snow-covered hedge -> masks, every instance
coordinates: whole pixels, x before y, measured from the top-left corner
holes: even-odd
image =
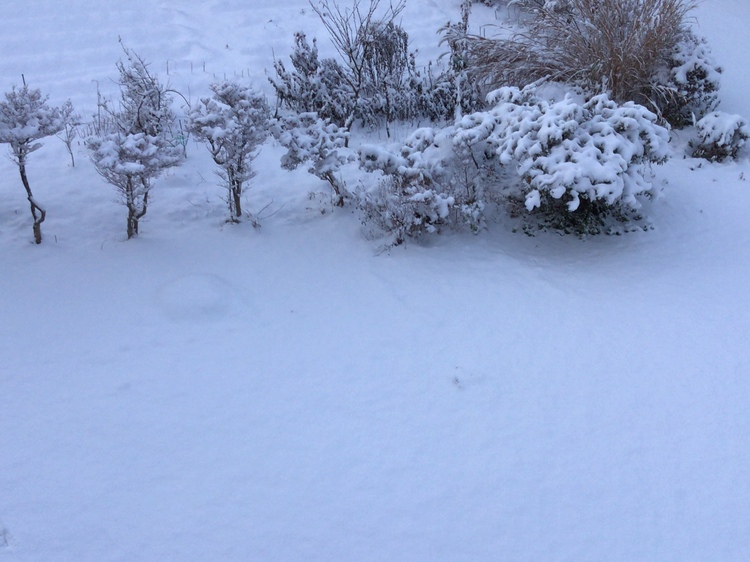
[[[697,140],[692,143],[694,149],[693,156],[716,162],[737,158],[739,152],[750,136],[750,128],[746,120],[739,115],[733,115],[718,111],[714,111],[706,116],[696,123]]]

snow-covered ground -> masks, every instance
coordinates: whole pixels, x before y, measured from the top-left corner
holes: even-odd
[[[649,210],[656,230],[619,237],[575,238],[515,235],[501,222],[478,236],[454,234],[376,254],[352,209],[335,210],[307,194],[326,187],[304,171],[286,172],[278,167],[281,150],[269,143],[259,157],[245,207],[261,215],[261,227],[226,225],[222,194],[202,146],[190,145],[188,161],[158,183],[139,238],[125,242],[125,212],[78,147],[73,168],[62,143],[49,138],[28,164],[31,186],[48,211],[43,245],[32,244],[29,208],[13,162],[0,160],[0,561],[327,561],[744,561],[750,559],[750,292],[749,166],[747,161],[718,165],[678,157],[655,170],[665,196]],[[317,35],[323,52],[332,50],[305,0],[280,2],[132,0],[111,2],[30,0],[7,5],[0,21],[0,74],[4,91],[22,79],[50,94],[53,104],[69,98],[88,116],[95,109],[96,89],[113,92],[120,36],[176,88],[195,100],[215,78],[251,76],[270,95],[264,72],[276,57],[287,57],[295,29]],[[749,45],[750,6],[742,0],[704,1],[695,14],[724,70],[723,110],[750,116],[750,81],[744,67]],[[424,54],[438,54],[436,28],[458,14],[458,0],[408,0],[403,25]]]

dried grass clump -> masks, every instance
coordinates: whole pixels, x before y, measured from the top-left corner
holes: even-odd
[[[653,97],[659,95],[653,84],[654,77],[668,65],[673,49],[688,30],[688,15],[696,4],[696,0],[560,0],[553,2],[538,0],[525,0],[519,4],[531,12],[520,31],[509,39],[489,39],[473,36],[469,38],[473,77],[489,89],[507,85],[523,86],[544,78],[576,84],[595,89],[604,88],[616,102],[633,101],[654,106]]]

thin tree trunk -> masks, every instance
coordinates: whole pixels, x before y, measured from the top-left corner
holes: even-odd
[[[74,167],[75,167],[75,160],[73,151],[70,143],[68,142],[66,142],[66,144],[69,154],[71,158],[71,166]]]
[[[131,239],[137,232],[137,222],[135,218],[137,207],[136,209],[134,189],[132,177],[128,176],[125,188],[126,202],[126,206],[128,210],[127,225],[127,240]]]
[[[146,214],[148,205],[149,187],[146,180],[142,178],[141,180],[144,190],[144,194],[142,200],[142,204],[140,210],[135,213],[134,220],[134,227],[135,235],[139,235],[139,220]]]
[[[227,168],[227,173],[228,201],[230,213],[230,220],[233,222],[238,222],[242,215],[241,201],[242,189],[242,182],[238,178],[238,170],[232,165]],[[237,168],[241,169],[241,165]]]
[[[324,173],[319,176],[320,177],[328,182],[336,196],[334,202],[335,206],[344,207],[344,198],[342,192],[336,179],[333,172],[329,171]]]
[[[130,239],[134,237],[137,232],[137,220],[133,217],[135,217],[135,208],[128,204],[127,232],[127,238]]]
[[[46,212],[36,201],[33,196],[27,177],[25,169],[25,156],[19,156],[18,161],[19,170],[23,185],[27,193],[27,198],[30,204],[31,213],[34,220],[33,227],[33,231],[36,244],[40,244],[42,241],[41,224],[46,219]]]
[[[127,237],[130,239],[139,234],[139,220],[147,213],[149,186],[146,180],[142,178],[140,180],[143,186],[144,193],[140,207],[137,203],[137,199],[132,178],[128,178],[128,184],[126,188],[126,205],[128,210],[127,227]]]
[[[242,184],[236,180],[234,180],[232,188],[232,195],[234,206],[234,215],[238,220],[242,215],[241,202]]]
[[[145,202],[143,207],[139,210],[136,206],[128,207],[129,212],[128,217],[128,240],[139,234],[139,222],[140,218],[146,214],[145,207]]]

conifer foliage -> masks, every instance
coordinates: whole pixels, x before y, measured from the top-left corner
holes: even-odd
[[[311,45],[303,32],[296,32],[294,36],[294,47],[290,57],[293,68],[289,71],[281,60],[275,60],[274,67],[277,77],[268,79],[276,91],[279,104],[297,113],[316,113],[320,118],[329,120],[339,126],[344,126],[345,122],[354,109],[354,100],[344,76],[344,68],[334,59],[319,59],[317,42],[314,38]]]

